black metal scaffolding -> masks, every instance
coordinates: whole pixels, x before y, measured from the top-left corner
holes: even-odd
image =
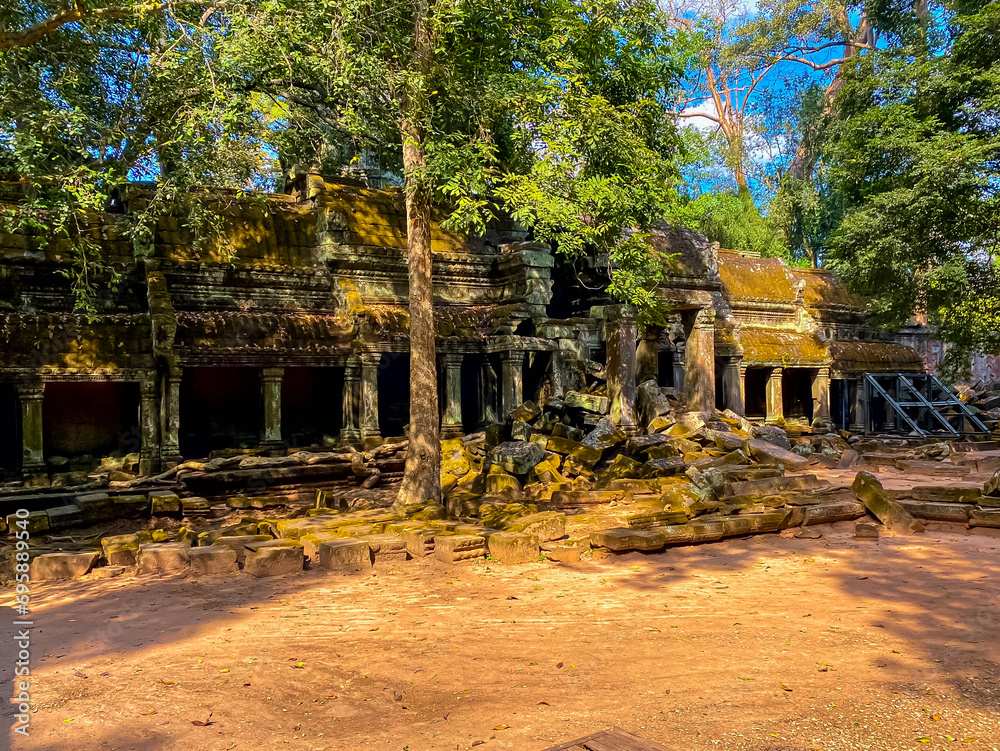
[[[990,434],[989,430],[957,396],[940,382],[934,375],[927,373],[867,373],[864,379],[864,430],[866,434],[890,432],[919,436],[937,436],[958,437],[970,435]]]

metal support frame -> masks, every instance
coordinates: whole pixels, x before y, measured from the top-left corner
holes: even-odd
[[[883,398],[889,411],[887,423],[896,418],[902,422],[893,428],[902,428],[904,424],[915,434],[921,437],[932,435],[944,435],[954,438],[967,434],[989,434],[989,429],[949,390],[931,373],[866,373],[863,382],[865,392],[864,429],[866,434],[872,432],[871,402],[874,394]],[[936,424],[940,429],[920,428],[921,420],[926,425]],[[960,418],[957,427],[948,418]],[[904,392],[913,400],[903,401]],[[894,391],[894,396],[890,396],[889,390]],[[890,379],[890,383],[879,383]]]

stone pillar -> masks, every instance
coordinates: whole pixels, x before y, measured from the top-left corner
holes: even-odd
[[[818,430],[831,431],[834,427],[831,417],[830,390],[831,380],[829,367],[822,367],[817,369],[812,379],[813,417],[812,426]]]
[[[361,437],[365,446],[375,446],[381,444],[382,438],[380,431],[378,403],[378,383],[377,374],[381,359],[381,353],[375,352],[368,352],[361,354]]]
[[[854,432],[863,433],[866,429],[865,411],[867,407],[865,392],[864,378],[854,379],[855,392],[851,410],[849,429]]]
[[[463,435],[463,422],[461,404],[461,368],[463,355],[459,353],[447,353],[443,355],[445,380],[444,389],[444,401],[441,425],[441,437],[448,438]]]
[[[484,355],[482,361],[480,385],[480,423],[485,426],[497,422],[497,412],[498,390],[497,375],[488,356]]]
[[[769,376],[766,387],[766,418],[765,422],[768,424],[784,424],[783,407],[783,394],[782,387],[783,367],[773,367]]]
[[[606,366],[608,394],[611,403],[610,414],[612,421],[621,426],[625,434],[634,434],[639,431],[636,422],[636,348],[637,326],[635,317],[628,310],[618,309],[606,321],[605,327],[607,361]]]
[[[723,391],[726,402],[726,407],[739,415],[743,415],[745,411],[743,392],[743,380],[745,371],[741,366],[741,357],[728,357],[726,361],[723,373]]]
[[[505,418],[511,414],[514,409],[523,402],[523,363],[525,355],[524,351],[507,351],[502,354],[502,394],[501,417]]]
[[[159,470],[160,449],[159,440],[159,421],[156,400],[156,382],[151,378],[140,381],[140,426],[141,438],[140,461],[140,474],[146,476],[150,475]]]
[[[361,436],[358,419],[360,400],[361,365],[359,357],[351,356],[347,362],[344,373],[342,404],[342,421],[341,438],[344,443],[351,444],[358,442]]]
[[[18,394],[20,399],[22,422],[22,473],[26,482],[33,485],[47,484],[47,476],[44,458],[43,429],[43,407],[44,383],[39,381],[18,385]]]
[[[684,392],[686,396],[689,412],[710,413],[715,410],[715,367],[714,348],[715,310],[710,308],[703,308],[694,313],[691,321],[690,332],[685,343]]]
[[[263,435],[263,447],[274,449],[282,446],[281,411],[281,387],[283,376],[283,368],[263,368],[262,373],[263,403],[264,418]]]
[[[685,343],[680,343],[675,346],[672,363],[673,367],[673,388],[679,392],[684,394],[685,382]]]
[[[169,469],[182,461],[179,448],[181,368],[173,368],[163,378],[161,392],[160,425],[161,445],[160,449],[162,469]]]
[[[647,327],[642,330],[636,353],[636,383],[642,383],[651,379],[658,382],[659,375],[658,344],[662,330],[658,327]]]
[[[746,415],[746,382],[747,366],[742,364],[742,360],[740,360],[739,373],[739,394],[740,402],[743,406],[743,411],[739,414]]]

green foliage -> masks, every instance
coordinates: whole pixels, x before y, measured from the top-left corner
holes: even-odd
[[[758,253],[764,257],[780,257],[794,263],[784,239],[771,220],[761,215],[749,194],[722,193],[718,194],[702,194],[686,207],[690,225],[724,248]]]
[[[964,4],[944,8],[955,13],[947,25],[908,25],[896,30],[900,43],[859,60],[846,79],[838,101],[840,113],[825,153],[832,188],[845,212],[830,241],[830,263],[854,289],[869,297],[877,322],[896,328],[922,312],[937,336],[956,345],[948,351],[945,367],[950,377],[964,376],[972,351],[1000,352],[1000,289],[998,285],[997,252],[1000,248],[1000,49],[996,42],[1000,5],[997,1],[980,5]]]
[[[127,197],[130,180],[158,178],[157,185],[146,198],[144,208],[130,213],[117,227],[142,252],[149,245],[154,217],[183,205],[204,208],[207,202],[187,193],[196,184],[246,188],[269,160],[256,139],[256,119],[241,113],[232,92],[220,92],[211,61],[218,26],[202,8],[183,3],[163,12],[143,3],[124,0],[113,5],[113,16],[93,15],[76,23],[54,26],[50,33],[29,44],[8,46],[0,52],[0,178],[24,181],[24,197],[0,215],[4,230],[34,233],[40,246],[53,242],[66,249],[70,263],[68,270],[78,309],[94,313],[94,294],[121,273],[90,238],[96,216],[113,201]],[[4,4],[3,32],[13,35],[64,9],[63,4],[15,0]],[[193,222],[204,229],[203,217]]]

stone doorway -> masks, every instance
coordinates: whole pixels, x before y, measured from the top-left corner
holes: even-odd
[[[767,414],[767,403],[766,390],[771,368],[753,367],[748,367],[746,371],[745,384],[745,415],[749,418],[765,418]]]
[[[286,367],[283,374],[281,395],[282,413],[282,439],[288,446],[297,447],[321,444],[324,436],[338,439],[343,423],[343,403],[344,367]]]
[[[43,401],[43,445],[46,459],[56,456],[68,458],[90,456],[96,460],[113,452],[136,453],[142,448],[139,424],[140,392],[138,383],[118,382],[50,382],[45,385]]]
[[[815,369],[799,368],[784,368],[782,375],[782,402],[783,414],[786,421],[811,425],[813,418],[813,407],[812,380],[815,374]]]
[[[7,480],[19,478],[21,459],[20,403],[15,385],[0,383],[0,478]]]
[[[662,349],[657,353],[658,373],[658,385],[662,387],[675,387],[674,374],[674,354],[673,350],[667,349]]]
[[[211,451],[226,448],[254,448],[261,442],[263,415],[263,399],[260,369],[245,367],[190,367],[183,370],[180,392],[180,453],[186,458],[206,457]]]
[[[381,355],[377,376],[379,422],[381,435],[385,437],[394,437],[404,435],[405,426],[409,423],[410,383],[410,357],[408,353],[398,353],[388,352]]]

